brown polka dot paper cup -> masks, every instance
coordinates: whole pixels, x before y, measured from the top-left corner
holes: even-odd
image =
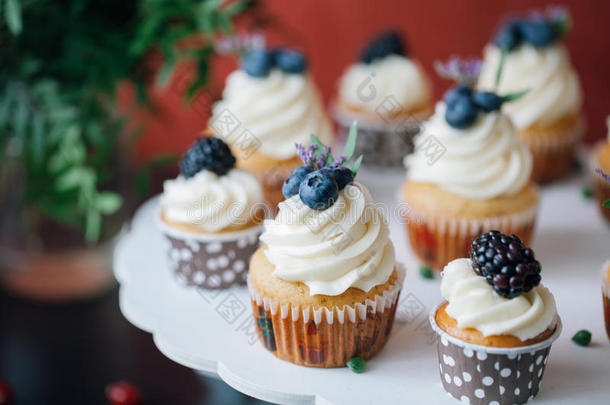
[[[437,325],[435,318],[439,305],[430,314],[430,323],[437,336],[437,344],[440,375],[443,387],[450,395],[465,404],[480,405],[499,405],[522,404],[533,398],[539,390],[552,343],[560,336],[562,325],[558,317],[555,332],[548,338],[535,344],[521,347],[509,348],[488,347],[464,342],[448,334]]]
[[[232,232],[226,232],[215,234],[202,234],[176,229],[159,219],[158,224],[163,236],[169,269],[174,275],[177,281],[184,286],[194,286],[206,289],[224,289],[236,285],[246,285],[248,265],[250,258],[259,246],[259,237],[264,227],[259,224],[243,230]]]

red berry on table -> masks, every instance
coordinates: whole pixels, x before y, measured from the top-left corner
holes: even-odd
[[[111,384],[106,387],[106,396],[108,400],[111,405],[136,405],[140,403],[140,395],[138,390],[136,386],[130,382],[124,381],[120,381]]]
[[[14,392],[11,386],[7,383],[3,381],[0,381],[0,405],[11,405],[14,398]]]

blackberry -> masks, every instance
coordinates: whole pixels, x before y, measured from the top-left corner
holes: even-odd
[[[380,34],[371,41],[361,54],[361,61],[366,64],[370,64],[377,59],[380,59],[392,54],[407,56],[406,47],[399,32],[393,30],[389,30]]]
[[[472,244],[471,258],[474,270],[479,275],[486,278],[487,282],[492,285],[495,292],[506,298],[513,298],[529,291],[540,283],[541,279],[540,273],[541,269],[540,263],[536,260],[533,250],[525,246],[515,234],[509,236],[494,230],[480,236]]]
[[[226,143],[220,139],[215,137],[207,137],[196,140],[183,156],[180,162],[180,171],[185,178],[190,178],[202,170],[208,170],[220,175],[224,175],[234,167],[236,160]]]

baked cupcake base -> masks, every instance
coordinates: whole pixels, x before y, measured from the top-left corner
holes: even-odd
[[[539,184],[548,183],[566,177],[569,173],[574,161],[580,141],[583,135],[585,126],[583,117],[577,115],[567,117],[548,127],[536,127],[528,128],[519,132],[519,136],[524,143],[528,146],[533,158],[532,178]]]
[[[352,287],[340,296],[309,296],[309,289],[305,284],[288,282],[272,276],[273,266],[264,256],[264,247],[256,252],[252,258],[248,282],[257,331],[261,344],[278,358],[300,365],[314,367],[344,367],[350,358],[358,356],[368,360],[383,348],[389,337],[393,323],[400,291],[405,274],[403,266],[397,266],[390,278],[385,284],[375,287],[368,293]]]
[[[264,228],[258,223],[247,224],[243,228],[230,231],[211,234],[195,231],[192,225],[170,223],[160,211],[157,217],[157,224],[163,236],[169,267],[178,282],[187,287],[197,287],[207,289],[223,289],[236,285],[246,285],[248,261],[259,245],[258,238]]]
[[[500,405],[521,404],[526,402],[537,394],[540,388],[551,345],[561,333],[561,322],[558,317],[554,328],[550,335],[546,333],[532,340],[533,343],[524,342],[522,346],[510,347],[491,347],[469,343],[454,337],[437,324],[437,312],[447,304],[443,302],[432,310],[429,317],[430,323],[437,336],[437,346],[440,375],[443,387],[450,395],[464,403],[475,405],[486,405],[491,403]],[[499,342],[506,337],[500,336]]]
[[[432,269],[440,270],[448,263],[457,258],[469,256],[472,241],[480,234],[493,230],[498,230],[506,234],[517,234],[526,245],[530,244],[533,235],[538,207],[538,192],[533,184],[528,185],[516,196],[498,198],[490,200],[470,200],[444,191],[432,184],[408,182],[403,189],[403,199],[408,205],[404,220],[412,249],[421,262]]]

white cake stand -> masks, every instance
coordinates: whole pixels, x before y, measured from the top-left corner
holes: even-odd
[[[131,230],[118,241],[114,258],[115,274],[121,285],[120,308],[125,317],[137,327],[151,333],[159,350],[176,362],[204,373],[218,376],[236,390],[269,402],[299,404],[362,404],[379,403],[442,404],[453,405],[458,403],[441,389],[433,335],[427,320],[428,311],[440,301],[439,280],[424,280],[418,274],[417,264],[408,247],[403,227],[396,219],[396,193],[404,175],[397,172],[378,173],[363,171],[358,179],[368,186],[376,201],[386,202],[398,258],[408,270],[392,335],[385,349],[368,363],[365,374],[354,374],[348,369],[315,369],[297,366],[277,359],[258,343],[246,288],[238,288],[217,292],[205,292],[184,288],[176,283],[166,266],[161,236],[154,226],[153,216],[158,206],[158,198],[144,204],[134,217]],[[543,281],[555,295],[564,325],[563,335],[554,344],[540,394],[533,400],[537,404],[573,404],[583,400],[590,404],[608,404],[610,396],[610,346],[604,330],[600,294],[600,270],[602,263],[610,257],[610,230],[602,220],[593,202],[582,199],[579,180],[575,180],[544,189],[541,209],[534,247],[543,267]],[[573,344],[570,339],[579,329],[589,329],[593,335],[593,343],[586,349]]]

